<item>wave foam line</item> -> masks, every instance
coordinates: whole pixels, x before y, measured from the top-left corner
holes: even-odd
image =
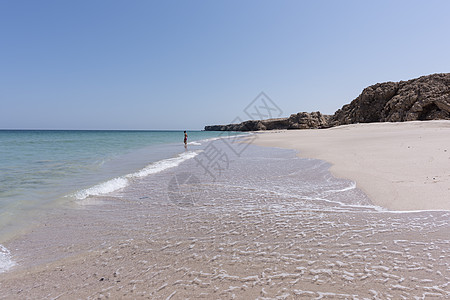
[[[351,182],[347,187],[337,190],[329,190],[322,192],[325,193],[338,193],[348,191],[354,189],[356,189],[356,182]]]
[[[76,199],[81,200],[85,199],[91,196],[96,196],[113,192],[128,186],[131,180],[148,176],[177,166],[183,162],[196,156],[197,156],[200,151],[195,152],[191,151],[182,153],[175,157],[154,162],[145,167],[137,172],[125,175],[126,176],[117,177],[107,181],[77,192],[73,195]]]
[[[256,134],[251,132],[245,132],[247,133],[242,133],[242,134],[222,136],[209,138],[201,140],[199,141],[203,143],[210,142],[223,139],[228,139],[242,137],[246,137]]]
[[[9,250],[2,245],[0,245],[0,273],[6,272],[8,270],[17,264],[11,259],[11,255]]]

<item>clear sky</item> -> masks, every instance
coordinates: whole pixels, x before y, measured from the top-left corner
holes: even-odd
[[[284,116],[301,111],[318,111],[330,114],[359,95],[363,88],[378,82],[406,80],[433,73],[450,72],[450,1],[291,1],[237,0],[209,1],[59,0],[0,0],[0,128],[31,129],[202,129],[204,125],[229,123],[236,117],[246,118],[243,109],[263,90],[283,111]]]

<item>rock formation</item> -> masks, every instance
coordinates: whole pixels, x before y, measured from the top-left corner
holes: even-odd
[[[288,118],[282,118],[262,120],[250,120],[237,124],[219,125],[205,126],[205,131],[255,131],[264,130],[287,129],[304,129],[313,128],[315,129],[328,127],[328,121],[331,116],[323,115],[319,112],[314,112],[310,113],[302,112],[301,113],[293,114]]]
[[[331,117],[330,115],[324,115],[319,112],[313,112],[309,113],[301,112],[296,114],[292,114],[288,119],[289,127],[288,125],[287,129],[315,129],[326,128],[330,126],[328,124]]]
[[[334,114],[330,121],[330,126],[358,123],[383,122],[397,122],[421,120],[450,119],[450,73],[444,74],[435,74],[406,81],[379,83],[365,88],[361,94],[349,104],[345,105]]]
[[[378,122],[398,122],[420,120],[450,119],[450,73],[434,74],[406,81],[379,83],[365,88],[361,94],[349,104],[345,105],[331,116],[323,115],[319,112],[308,113],[304,112],[294,114],[287,118],[263,120],[252,120],[243,122],[239,124],[205,126],[206,131],[251,131],[281,129],[313,129],[324,128],[348,124]]]

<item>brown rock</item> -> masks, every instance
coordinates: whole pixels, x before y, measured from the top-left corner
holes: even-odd
[[[205,126],[205,131],[257,131],[266,130],[289,129],[311,129],[324,128],[328,126],[328,120],[331,116],[322,115],[320,112],[314,112],[310,113],[303,112],[291,115],[289,118],[282,118],[263,120],[250,120],[237,124],[219,125]]]
[[[345,105],[334,114],[330,121],[330,125],[334,126],[346,124],[377,122],[397,122],[421,120],[450,119],[450,73],[444,74],[435,74],[397,83],[391,82],[376,84],[367,88],[354,100],[349,104]]]
[[[289,125],[286,129],[315,129],[324,128],[328,127],[328,119],[331,117],[327,115],[323,115],[319,112],[305,113],[307,112],[301,112],[296,114],[292,114],[288,119]]]

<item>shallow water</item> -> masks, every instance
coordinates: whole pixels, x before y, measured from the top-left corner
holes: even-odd
[[[9,239],[27,230],[42,218],[49,209],[70,204],[73,199],[82,199],[92,195],[101,195],[124,187],[135,177],[144,176],[178,163],[168,160],[181,153],[180,163],[184,158],[183,131],[76,131],[54,130],[0,130],[0,246]],[[202,140],[218,137],[221,133],[213,132],[189,131],[190,148],[194,143],[200,145]],[[11,265],[8,252],[3,246],[0,250],[0,271]],[[152,164],[159,161],[158,169]]]

